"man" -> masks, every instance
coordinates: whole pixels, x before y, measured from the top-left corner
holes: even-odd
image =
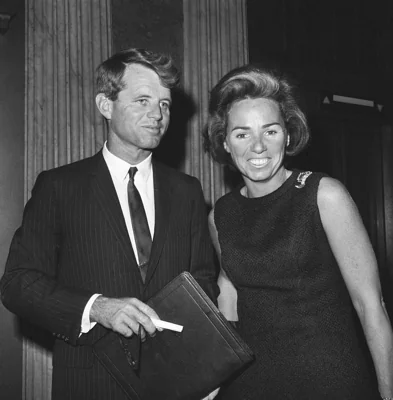
[[[108,122],[109,130],[108,139],[101,151],[92,157],[41,173],[37,179],[31,198],[25,208],[22,225],[15,233],[0,288],[4,305],[12,312],[52,332],[56,338],[53,353],[53,399],[83,399],[124,400],[126,396],[107,371],[96,359],[93,352],[93,345],[108,332],[113,331],[133,341],[139,340],[137,334],[155,336],[156,327],[150,318],[159,316],[144,302],[185,269],[190,272],[214,301],[218,295],[203,194],[198,180],[164,166],[152,159],[152,151],[158,146],[168,127],[170,117],[171,91],[178,83],[178,74],[170,57],[138,49],[130,49],[116,54],[101,64],[97,71],[97,107]]]

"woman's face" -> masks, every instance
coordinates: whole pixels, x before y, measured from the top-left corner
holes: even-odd
[[[251,184],[278,180],[277,173],[283,166],[283,160],[285,155],[286,141],[285,125],[278,104],[271,100],[262,98],[255,99],[245,99],[235,103],[229,111],[226,138],[224,144],[225,150],[230,154],[235,165],[243,176],[245,183]]]

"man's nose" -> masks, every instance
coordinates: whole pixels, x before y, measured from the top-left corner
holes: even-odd
[[[150,118],[154,118],[156,120],[161,120],[162,118],[162,112],[161,108],[159,104],[153,104],[151,107],[151,108],[148,113],[148,117]]]

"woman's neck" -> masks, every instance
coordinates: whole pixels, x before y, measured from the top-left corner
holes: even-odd
[[[283,168],[275,174],[272,178],[267,181],[254,182],[252,181],[245,181],[245,187],[241,191],[242,195],[249,198],[262,197],[267,195],[273,192],[283,185],[286,180],[291,176],[292,172]]]

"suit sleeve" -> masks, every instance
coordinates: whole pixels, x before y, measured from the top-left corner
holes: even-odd
[[[0,282],[1,299],[5,307],[22,318],[47,330],[51,331],[55,336],[75,345],[79,335],[83,310],[92,293],[80,289],[68,287],[60,284],[57,278],[58,272],[58,258],[62,248],[62,232],[55,186],[50,172],[44,172],[39,175],[33,189],[31,198],[26,205],[21,226],[16,232],[12,240],[4,274]]]
[[[217,298],[219,294],[219,289],[217,284],[218,272],[218,267],[214,257],[214,251],[208,227],[207,211],[202,189],[199,181],[195,179],[194,189],[191,191],[193,198],[194,205],[191,223],[191,237],[192,241],[191,260],[191,267],[190,272],[215,304],[217,305]]]

